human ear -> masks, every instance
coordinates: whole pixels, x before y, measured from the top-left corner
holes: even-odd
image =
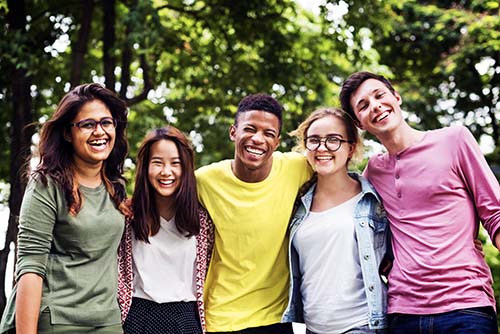
[[[400,94],[396,91],[395,90],[393,94],[398,102],[399,105],[403,104],[402,103],[402,98]]]
[[[234,124],[230,126],[229,131],[229,137],[231,141],[235,141],[235,137],[236,127]]]
[[[276,142],[275,144],[274,149],[275,151],[278,147],[281,141],[281,136],[280,135],[276,138]]]
[[[356,144],[349,144],[349,152],[348,156],[350,160],[353,156],[355,152],[356,148]]]

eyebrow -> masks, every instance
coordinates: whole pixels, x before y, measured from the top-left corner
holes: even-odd
[[[342,138],[345,137],[341,134],[337,133],[330,133],[326,134],[323,138],[328,137],[338,137]],[[315,134],[313,134],[308,136],[306,137],[322,137],[322,136]]]
[[[257,130],[258,126],[249,121],[239,124],[243,127],[250,127]],[[261,131],[268,132],[274,132],[272,133],[277,134],[280,132],[276,129],[272,128],[266,128]]]
[[[153,156],[149,159],[152,160],[156,160],[154,159],[159,160],[181,160],[180,156],[176,156],[165,159],[164,156],[160,155],[156,156]]]
[[[382,89],[379,88],[375,88],[368,94],[370,95],[374,95],[372,94],[378,93],[376,92]],[[361,103],[365,101],[365,99],[363,98],[357,102],[355,106],[358,107]]]

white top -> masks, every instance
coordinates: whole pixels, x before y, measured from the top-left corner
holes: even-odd
[[[355,207],[362,193],[337,206],[321,212],[311,212],[298,229],[293,238],[292,242],[299,255],[300,269],[302,275],[301,290],[304,307],[304,318],[307,328],[316,333],[342,333],[352,328],[368,324],[368,316],[369,312],[364,287],[357,243],[355,236],[355,229],[353,217]]]
[[[160,303],[185,301],[196,301],[195,279],[196,237],[187,238],[178,231],[175,225],[174,218],[168,221],[161,217],[159,233],[149,238],[149,244],[143,241],[137,240],[133,236],[132,252],[133,256],[134,290],[133,296],[149,300]]]

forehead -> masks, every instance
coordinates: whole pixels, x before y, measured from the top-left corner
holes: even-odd
[[[351,104],[355,105],[355,103],[359,100],[360,100],[376,91],[381,90],[387,91],[389,90],[385,85],[385,84],[378,80],[370,78],[370,79],[365,80],[354,92],[351,97]]]
[[[331,115],[320,118],[313,122],[309,127],[307,131],[306,136],[316,135],[323,136],[334,134],[338,134],[344,136],[346,133],[346,128],[342,120],[338,117]]]
[[[74,120],[77,121],[90,118],[94,119],[99,120],[104,117],[113,117],[109,109],[106,104],[99,100],[93,100],[83,104],[76,115]]]
[[[154,157],[169,158],[178,157],[179,155],[177,147],[173,141],[171,140],[170,140],[163,139],[156,142],[151,145],[150,156],[150,158]]]
[[[271,129],[275,130],[277,133],[279,130],[279,121],[278,117],[270,112],[257,110],[252,110],[239,113],[237,120],[238,126],[245,125],[251,125],[262,128]]]

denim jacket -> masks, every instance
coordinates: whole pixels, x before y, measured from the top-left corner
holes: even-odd
[[[386,252],[388,231],[388,220],[379,196],[369,182],[360,175],[353,173],[348,174],[361,183],[362,195],[356,205],[354,215],[355,231],[358,242],[358,247],[362,273],[369,311],[369,328],[374,329],[380,329],[387,328],[387,290],[379,275],[379,266]],[[283,316],[282,322],[304,322],[303,315],[303,306],[300,286],[302,279],[300,271],[298,254],[292,245],[293,238],[302,223],[309,214],[316,186],[314,183],[301,198],[301,204],[292,218],[289,227],[290,231],[289,244],[290,285],[288,306]]]

